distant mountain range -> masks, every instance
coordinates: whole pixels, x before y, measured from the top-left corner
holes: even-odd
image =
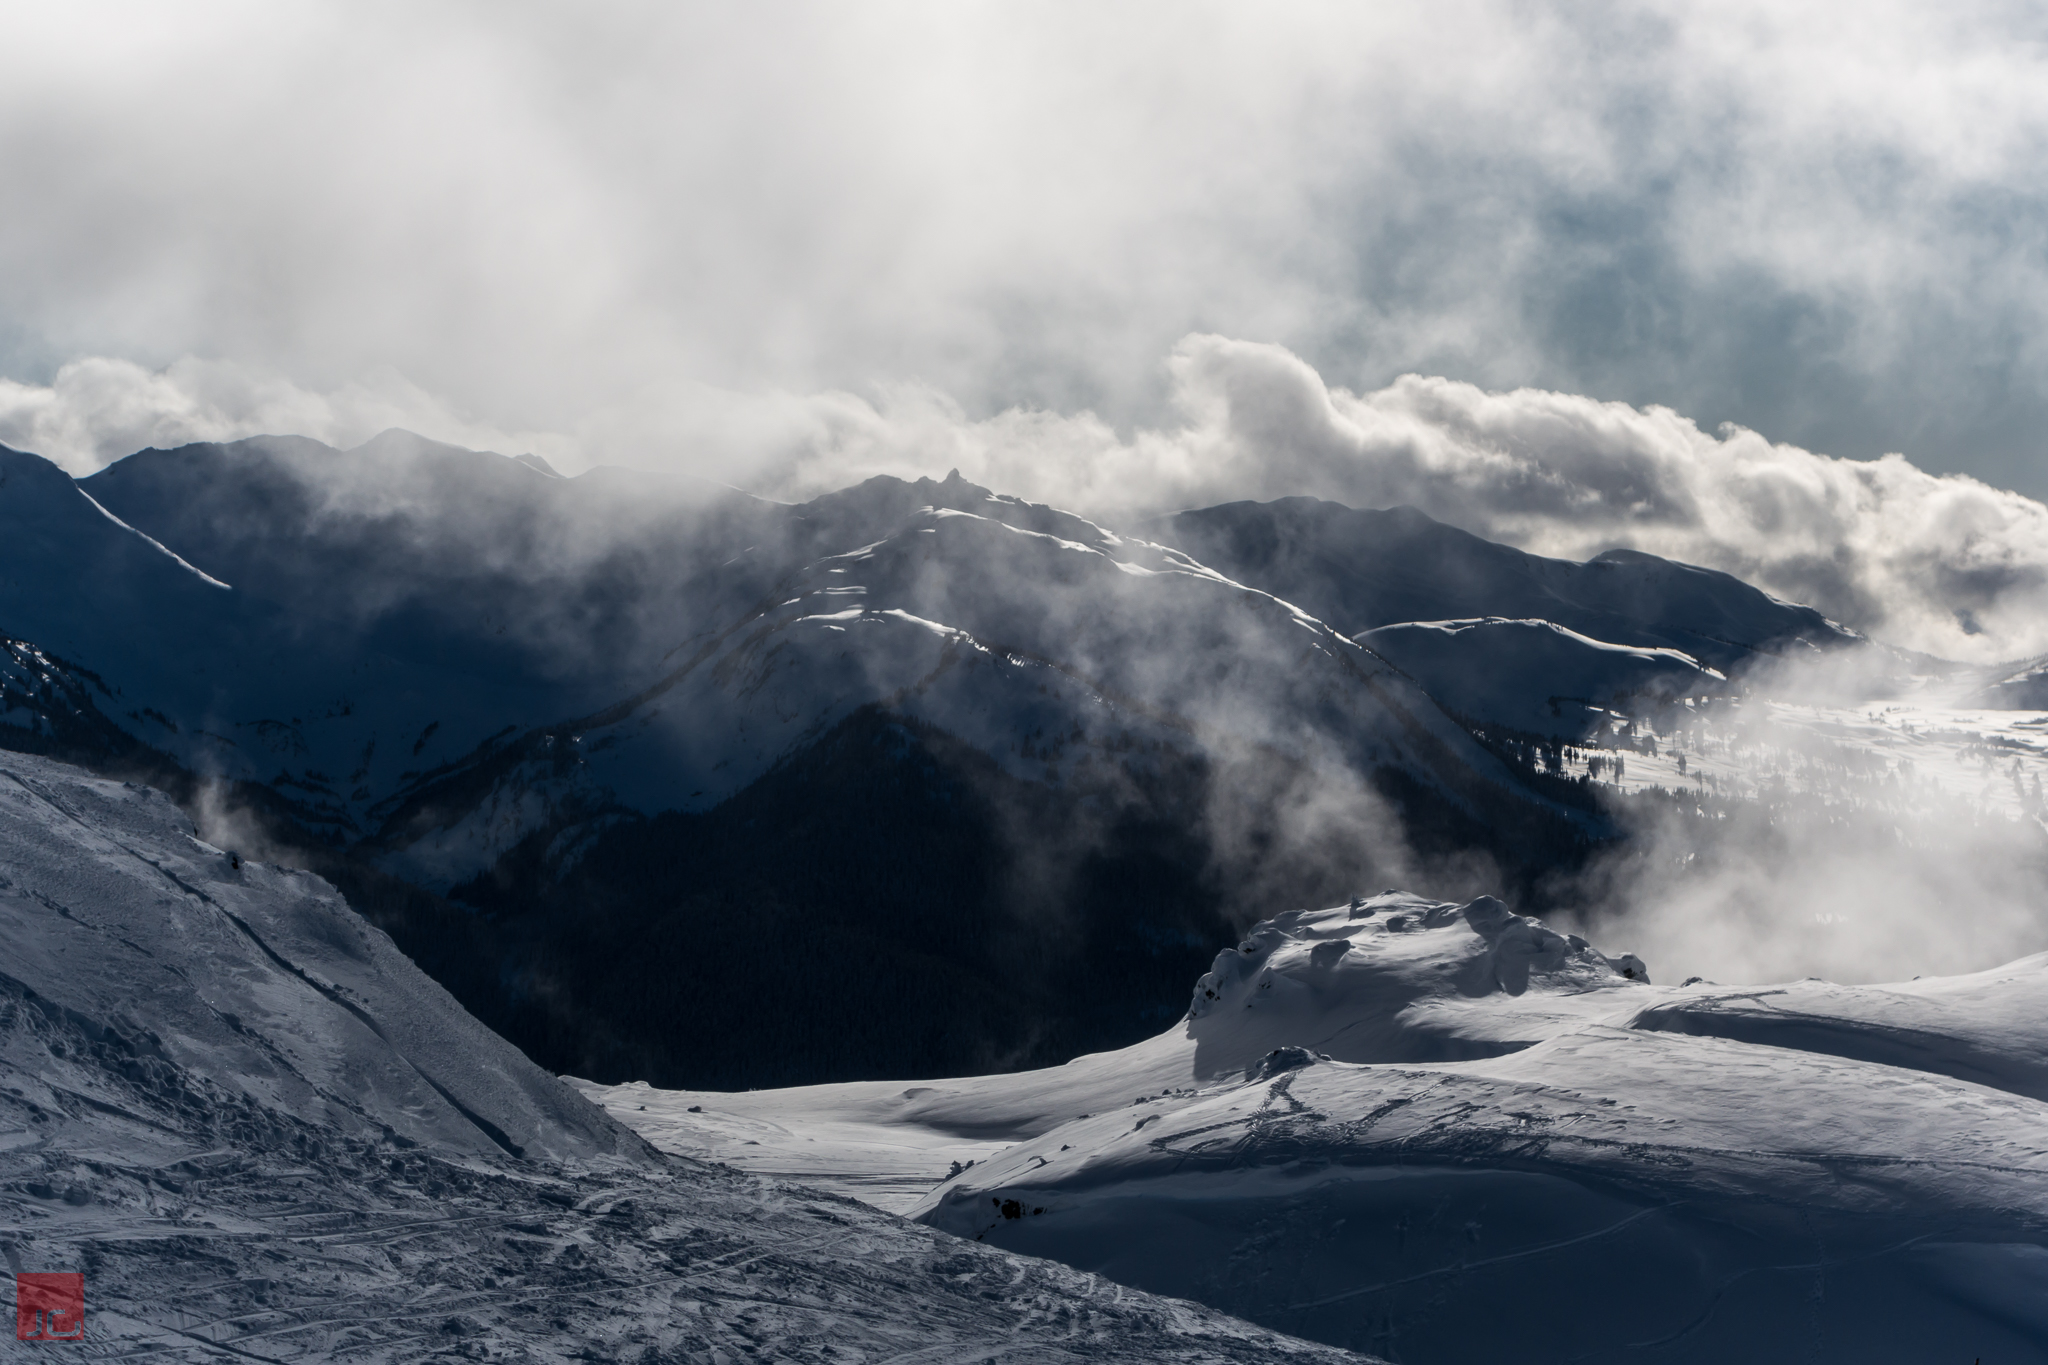
[[[1826,649],[1861,639],[1811,608],[1785,603],[1727,573],[1690,566],[1631,550],[1613,549],[1583,563],[1540,557],[1440,523],[1410,507],[1366,511],[1297,496],[1263,504],[1243,502],[1178,513],[1149,524],[1144,531],[1239,581],[1280,596],[1348,634],[1404,623],[1492,617],[1545,620],[1597,641],[1640,648],[1676,649],[1723,673],[1737,670],[1759,657]]]
[[[876,479],[798,506],[616,468],[564,480],[540,461],[461,450],[393,431],[349,452],[294,437],[143,451],[76,482],[39,456],[0,449],[0,743],[149,777],[332,877],[471,1010],[554,1070],[704,1087],[1006,1069],[1136,1040],[1179,1011],[1186,981],[1224,935],[1284,903],[1430,869],[1487,867],[1498,879],[1464,889],[1526,894],[1614,833],[1599,805],[1467,730],[1474,719],[1563,740],[1619,697],[1674,698],[1717,687],[1755,658],[1856,644],[1843,628],[1727,576],[1621,551],[1576,565],[1493,545],[1407,509],[1368,513],[1302,498],[1181,513],[1126,535],[961,481]]]

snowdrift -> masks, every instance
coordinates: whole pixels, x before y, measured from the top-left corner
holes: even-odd
[[[2048,955],[1969,979],[1852,989],[1811,982],[1765,990],[1651,986],[1633,959],[1612,960],[1490,902],[1414,909],[1385,901],[1273,921],[1205,977],[1184,1032],[1196,1044],[1196,1080],[1244,1065],[1240,1078],[1187,1095],[1155,1094],[1020,1143],[940,1188],[917,1211],[936,1226],[1202,1300],[1313,1337],[1417,1360],[1514,1355],[1525,1360],[1925,1359],[1964,1340],[2006,1359],[2048,1357],[2048,1108],[2041,1099]],[[1603,1308],[1532,1340],[1527,1328],[1552,1306],[1597,1292]]]

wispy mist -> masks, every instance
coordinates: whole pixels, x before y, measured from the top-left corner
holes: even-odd
[[[1559,903],[1579,911],[1562,917],[1608,946],[1639,952],[1662,982],[1697,975],[1728,984],[1808,977],[1864,983],[1984,970],[2048,948],[2048,808],[2043,798],[2048,758],[2027,713],[1947,710],[1938,694],[1921,701],[1887,701],[1898,685],[1881,658],[1850,654],[1758,671],[1749,678],[1748,698],[1664,716],[1661,760],[1668,796],[1636,795],[1614,804],[1625,840],[1583,872],[1552,887]],[[1692,756],[1675,779],[1668,774],[1676,752]]]
[[[780,496],[807,496],[869,473],[937,474],[954,465],[989,486],[1103,514],[1307,492],[1369,506],[1408,501],[1477,532],[1564,556],[1625,544],[1731,570],[1897,644],[1980,661],[2047,650],[2042,508],[1994,487],[2043,492],[2040,431],[2048,430],[2048,268],[2030,246],[2048,224],[2048,99],[2036,18],[2006,6],[1526,6],[1476,2],[1422,7],[813,6],[619,8],[573,16],[539,7],[256,6],[71,6],[18,23],[0,56],[0,156],[14,208],[0,224],[0,434],[82,473],[144,445],[289,431],[349,446],[393,425],[470,447],[537,451],[571,472],[600,463],[683,470]]]
[[[1587,912],[1563,918],[1611,952],[1633,951],[1645,958],[1660,983],[1697,975],[1726,984],[1769,982],[1812,976],[1843,982],[1901,981],[1916,976],[1981,971],[2048,948],[2048,914],[2042,896],[2048,885],[2048,841],[2037,821],[2015,821],[1950,801],[1884,812],[1842,806],[1810,794],[1752,807],[1705,803],[1706,817],[1678,810],[1644,811],[1628,823],[1629,845],[1579,890]]]

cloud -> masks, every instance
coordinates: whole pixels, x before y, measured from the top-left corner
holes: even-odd
[[[2048,506],[1962,475],[1934,475],[1893,454],[1871,461],[1827,457],[1730,426],[1711,434],[1678,413],[1538,390],[1499,393],[1444,379],[1408,376],[1366,395],[1328,387],[1307,365],[1277,348],[1199,336],[1184,343],[1172,362],[1188,424],[1174,432],[1152,433],[1072,471],[1087,482],[1084,504],[1112,501],[1118,490],[1145,486],[1181,505],[1309,493],[1360,506],[1413,505],[1479,534],[1547,554],[1579,559],[1619,545],[1732,572],[1788,599],[1806,602],[1886,642],[1954,658],[1987,661],[2048,651]]]
[[[1873,461],[1828,457],[1729,426],[1713,433],[1675,412],[1534,389],[1494,393],[1466,383],[1410,375],[1366,394],[1328,385],[1307,363],[1278,346],[1198,334],[1170,354],[1167,421],[1123,434],[1095,413],[1015,409],[978,419],[931,386],[897,385],[876,394],[738,392],[685,382],[647,386],[565,430],[507,431],[477,420],[391,375],[322,393],[222,362],[186,361],[158,373],[112,359],[73,362],[47,387],[0,381],[0,442],[45,453],[80,474],[143,445],[289,431],[347,446],[391,425],[472,447],[541,452],[569,473],[603,462],[715,478],[774,497],[805,498],[880,473],[912,478],[958,468],[975,482],[1124,525],[1165,509],[1307,494],[1368,508],[1407,504],[1481,535],[1558,557],[1583,558],[1620,545],[1725,570],[1898,646],[1983,663],[2048,652],[2048,505],[1962,475],[1934,475],[1893,454]]]
[[[68,4],[21,20],[0,52],[0,160],[11,208],[0,220],[0,373],[45,386],[81,357],[115,356],[157,371],[189,355],[259,369],[325,395],[387,370],[504,430],[574,431],[658,392],[852,393],[879,405],[890,386],[923,385],[981,419],[1013,409],[1095,413],[1124,433],[1166,421],[1172,393],[1156,359],[1190,331],[1276,341],[1346,388],[1375,391],[1406,372],[1658,404],[1842,455],[1902,450],[1918,462],[2048,494],[2037,432],[2047,429],[2048,78],[2038,16],[2010,5],[1530,3],[1175,5],[767,4],[746,7],[469,5]],[[683,433],[784,419],[678,400]]]
[[[75,475],[84,476],[125,455],[149,447],[169,448],[194,442],[234,440],[261,434],[300,434],[347,448],[391,427],[431,431],[452,443],[523,450],[530,438],[471,421],[389,371],[320,394],[278,376],[233,363],[185,358],[157,372],[121,358],[88,357],[67,362],[47,385],[0,378],[0,443],[44,455]]]
[[[604,463],[692,473],[801,498],[873,473],[965,475],[1117,524],[1169,507],[1309,493],[1368,507],[1408,502],[1482,535],[1574,558],[1620,544],[1728,570],[1893,643],[1980,662],[2048,652],[2048,283],[2048,29],[2038,9],[2004,3],[1432,0],[1429,4],[756,3],[745,7],[83,2],[21,10],[0,49],[0,438],[85,473],[140,446],[291,431],[350,446],[391,425],[471,447],[541,453],[569,473]],[[1628,893],[1691,909],[1669,932],[1714,934],[1713,904],[1783,904],[1777,864],[1713,892],[1645,879]],[[1883,863],[1846,844],[1797,882],[1884,894]],[[1338,828],[1301,800],[1299,828]]]
[[[1691,754],[1693,774],[1665,794],[1640,793],[1611,807],[1626,838],[1548,888],[1559,917],[1611,950],[1637,950],[1666,985],[1696,974],[1725,983],[1779,981],[1813,975],[1836,981],[1901,981],[1913,976],[1979,971],[2040,951],[2048,941],[2048,841],[2040,757],[2008,733],[1935,708],[1811,710],[1782,698],[1842,693],[1857,655],[1787,661],[1768,682],[1773,700],[1673,713],[1655,720],[1664,755]]]
[[[1412,375],[1365,394],[1331,386],[1303,360],[1278,346],[1200,334],[1184,339],[1170,356],[1167,421],[1124,434],[1095,414],[1014,409],[978,420],[929,387],[898,386],[870,402],[851,395],[695,395],[605,414],[581,435],[588,448],[644,452],[632,459],[725,469],[735,481],[776,496],[804,497],[878,473],[914,477],[956,467],[979,483],[1125,525],[1159,510],[1308,494],[1367,508],[1407,504],[1480,535],[1551,556],[1580,559],[1621,546],[1727,571],[1893,645],[1982,664],[2048,652],[2048,505],[1962,474],[1933,474],[1894,454],[1868,461],[1826,456],[1728,425],[1712,433],[1680,413],[1542,390],[1488,391],[1469,383]],[[664,435],[633,437],[636,422]]]

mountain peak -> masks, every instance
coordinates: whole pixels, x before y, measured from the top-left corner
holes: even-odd
[[[512,458],[513,462],[530,468],[550,478],[559,479],[564,477],[541,456],[529,452]]]

